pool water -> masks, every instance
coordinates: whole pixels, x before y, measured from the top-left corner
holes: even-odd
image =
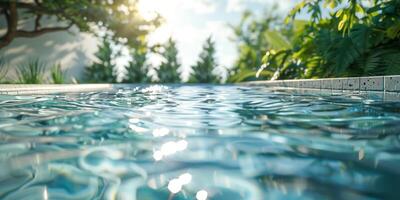
[[[67,200],[88,199],[165,200],[206,200],[317,199],[400,199],[400,102],[385,102],[355,94],[310,93],[274,88],[258,87],[202,85],[196,86],[153,86],[133,86],[102,92],[31,96],[0,96],[0,199],[30,200],[43,199]]]

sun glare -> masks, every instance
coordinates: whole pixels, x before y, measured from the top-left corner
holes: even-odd
[[[138,9],[139,13],[144,19],[149,20],[153,19],[159,15],[163,18],[163,22],[161,26],[155,31],[149,35],[150,43],[162,43],[166,41],[170,36],[174,36],[179,37],[176,31],[178,27],[182,26],[179,23],[181,15],[182,8],[182,4],[185,1],[179,0],[139,0],[138,5]]]
[[[165,18],[168,18],[173,15],[174,11],[174,2],[177,0],[171,0],[167,1],[163,0],[140,0],[138,4],[139,12],[139,13],[143,18],[148,20],[153,19],[159,14]]]

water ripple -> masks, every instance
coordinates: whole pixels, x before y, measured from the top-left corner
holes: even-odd
[[[0,199],[142,199],[242,199],[246,200],[277,199],[400,199],[400,194],[396,188],[400,182],[400,102],[382,102],[355,94],[309,94],[297,91],[258,87],[224,86],[166,86],[154,85],[122,88],[111,91],[80,94],[33,96],[0,96]]]

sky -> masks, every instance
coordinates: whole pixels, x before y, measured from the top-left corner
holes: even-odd
[[[240,20],[241,14],[246,9],[259,13],[276,4],[280,7],[277,12],[285,16],[288,12],[299,0],[140,0],[139,5],[139,10],[141,15],[146,18],[154,17],[155,12],[159,13],[165,20],[162,26],[149,36],[149,41],[150,45],[165,42],[170,36],[177,41],[179,52],[179,57],[182,64],[184,77],[187,77],[190,72],[190,66],[195,63],[202,48],[203,42],[211,35],[216,43],[217,55],[217,59],[221,67],[219,71],[224,72],[223,67],[231,67],[233,64],[237,55],[236,45],[231,41],[233,34],[227,24],[238,24]],[[152,63],[156,65],[160,62],[160,58],[153,54],[150,59]]]

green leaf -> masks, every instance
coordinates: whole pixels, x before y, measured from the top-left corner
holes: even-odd
[[[392,52],[387,54],[383,56],[383,60],[386,66],[385,74],[388,75],[399,75],[400,73],[400,51],[394,51]]]
[[[378,69],[381,64],[382,64],[381,59],[381,57],[383,53],[383,51],[378,51],[371,54],[364,54],[364,55],[359,57],[355,62],[356,68],[359,74],[357,75],[362,76],[367,76],[375,74],[380,69]]]
[[[341,9],[337,11],[335,16],[338,18],[340,18],[343,13],[343,9]]]
[[[388,28],[386,32],[388,37],[392,39],[394,39],[398,37],[400,37],[400,21],[396,21],[398,22],[396,23],[390,27]]]
[[[336,42],[330,50],[328,54],[328,58],[327,58],[329,62],[333,63],[332,67],[329,71],[336,74],[336,75],[340,75],[344,73],[348,68],[350,64],[354,62],[355,60],[359,55],[358,51],[355,48],[350,38],[343,38]]]
[[[293,23],[293,28],[295,33],[299,33],[303,32],[305,28],[309,23],[309,21],[303,20],[294,20]]]
[[[288,49],[292,48],[292,46],[289,42],[286,37],[281,34],[280,32],[276,31],[267,31],[265,34],[267,40],[269,44],[272,48],[277,50]]]
[[[353,42],[357,47],[360,52],[364,52],[368,50],[371,46],[371,37],[370,39],[371,32],[371,28],[365,25],[356,25],[351,31],[350,36]]]
[[[348,18],[347,14],[343,14],[343,15],[340,22],[339,21],[338,30],[340,31],[344,29],[346,24],[347,22],[348,24]]]

